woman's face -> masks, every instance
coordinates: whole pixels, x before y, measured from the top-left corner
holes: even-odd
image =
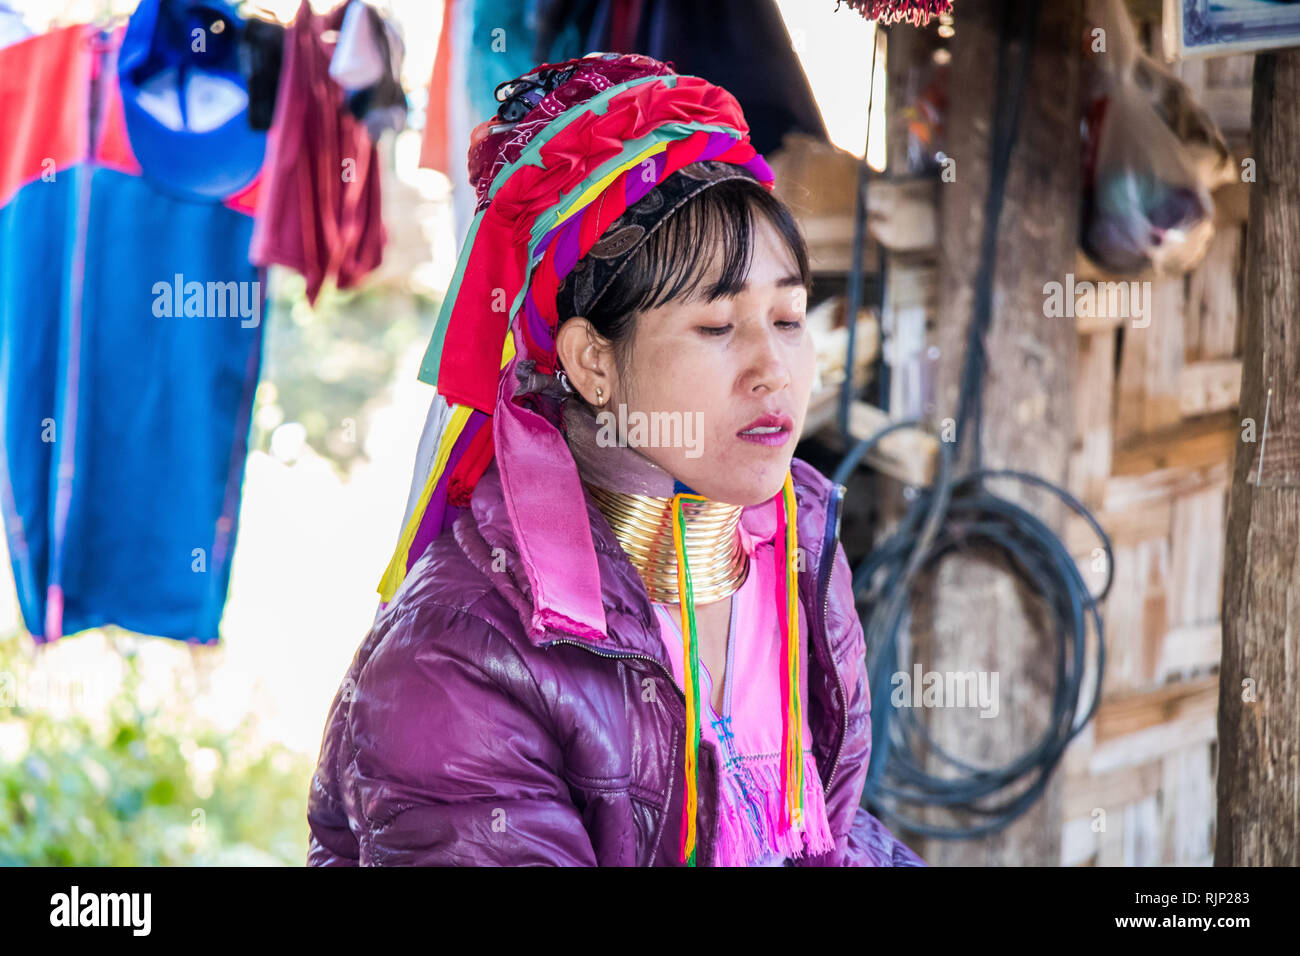
[[[780,491],[803,426],[815,372],[815,350],[805,322],[806,294],[793,256],[766,217],[755,215],[755,249],[745,288],[735,296],[710,302],[678,300],[640,314],[635,321],[630,359],[622,377],[612,368],[603,393],[611,399],[596,412],[617,428],[628,444],[694,490],[711,499],[744,506],[765,501]],[[590,401],[595,388],[582,390]]]

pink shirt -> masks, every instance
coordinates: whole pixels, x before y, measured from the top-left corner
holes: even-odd
[[[781,641],[776,603],[778,556],[775,539],[777,496],[764,507],[748,509],[740,527],[742,544],[751,559],[746,580],[733,595],[722,712],[712,708],[713,678],[701,660],[701,738],[715,744],[721,765],[718,781],[719,832],[716,866],[782,866],[786,857],[801,857],[807,849],[813,856],[834,849],[834,842],[827,819],[822,782],[811,749],[812,737],[807,718],[807,625],[801,605],[799,609],[800,694],[803,717],[804,800],[805,832],[792,829],[777,834],[781,797],[782,704],[780,691]],[[683,686],[683,647],[679,604],[654,604],[677,685]]]

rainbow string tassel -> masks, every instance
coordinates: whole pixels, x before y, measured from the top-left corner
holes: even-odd
[[[787,472],[782,491],[782,506],[778,511],[778,537],[781,542],[786,573],[783,577],[784,603],[778,605],[783,648],[787,665],[782,672],[782,695],[786,702],[783,718],[782,760],[784,797],[780,825],[783,830],[803,825],[804,799],[803,795],[802,720],[800,694],[800,667],[797,595],[797,521],[795,497],[791,473]]]
[[[778,616],[786,665],[781,674],[781,693],[784,700],[782,755],[783,779],[783,799],[780,825],[783,830],[803,825],[804,804],[803,793],[802,729],[797,592],[797,536],[796,503],[791,473],[787,472],[783,485],[781,506],[778,510],[778,539],[786,572],[778,589]],[[701,736],[698,639],[692,585],[686,548],[683,502],[687,500],[707,501],[699,494],[679,492],[672,497],[671,508],[673,538],[677,561],[677,580],[682,619],[687,729],[689,739],[685,754],[685,788],[678,860],[686,866],[696,866],[696,822],[698,799],[698,754]]]
[[[684,640],[684,662],[686,709],[686,717],[689,739],[685,754],[685,792],[679,856],[681,862],[688,866],[696,866],[696,823],[698,784],[698,751],[701,737],[700,720],[698,646],[693,594],[686,549],[683,504],[684,500],[706,501],[703,496],[678,492],[672,500],[673,539],[676,552],[678,592],[682,618],[682,632]]]

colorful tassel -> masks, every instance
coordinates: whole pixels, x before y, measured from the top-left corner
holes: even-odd
[[[781,832],[803,829],[805,807],[800,668],[797,589],[797,508],[791,472],[787,471],[781,493],[781,505],[778,509],[778,549],[784,562],[785,574],[779,577],[777,600],[785,667],[781,676],[781,692],[785,705],[783,715]],[[677,559],[678,596],[681,610],[688,742],[685,755],[685,787],[678,860],[686,866],[696,866],[696,821],[698,801],[698,754],[701,736],[698,638],[691,578],[686,549],[683,504],[685,500],[706,501],[702,495],[679,491],[672,496],[671,508],[673,538]]]
[[[694,597],[686,550],[683,505],[684,500],[706,501],[702,495],[679,492],[672,497],[673,540],[676,552],[678,591],[682,620],[687,730],[689,737],[685,755],[685,790],[679,856],[680,862],[688,866],[696,866],[696,824],[698,789],[698,753],[701,736],[698,642],[694,605]]]
[[[804,826],[802,719],[800,695],[800,666],[796,570],[797,558],[797,521],[796,504],[791,473],[787,472],[783,485],[781,507],[778,511],[778,534],[786,572],[783,577],[784,605],[778,605],[778,619],[781,623],[782,643],[787,665],[782,672],[782,693],[786,702],[783,717],[782,767],[783,775],[782,830]]]

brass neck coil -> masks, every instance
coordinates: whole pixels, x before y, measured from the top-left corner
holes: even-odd
[[[672,499],[629,493],[616,492],[584,482],[596,505],[605,517],[646,587],[652,603],[679,604],[676,551],[673,540]],[[738,533],[743,507],[715,501],[698,501],[686,499],[682,504],[686,556],[691,578],[694,601],[697,605],[711,603],[731,595],[744,583],[748,570],[748,559]]]

